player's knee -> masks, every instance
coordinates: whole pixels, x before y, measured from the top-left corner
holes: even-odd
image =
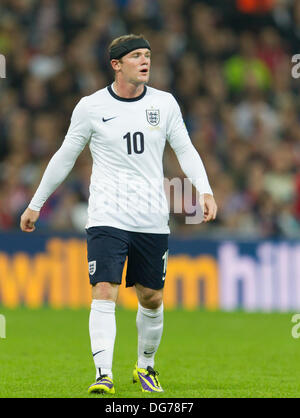
[[[160,307],[162,303],[162,292],[152,290],[154,291],[148,291],[144,292],[142,296],[140,298],[140,303],[144,308],[151,309],[156,309]]]
[[[109,300],[116,301],[118,293],[118,288],[120,287],[116,284],[107,282],[99,282],[92,286],[92,297],[93,299],[104,300]]]

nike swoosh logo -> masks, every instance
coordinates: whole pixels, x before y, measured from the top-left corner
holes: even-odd
[[[117,117],[118,116],[114,117],[113,117],[105,119],[103,116],[102,120],[104,122],[106,122],[113,119]]]
[[[101,350],[95,353],[93,353],[93,357],[99,353],[104,351],[106,350]]]
[[[145,356],[146,355],[150,355],[154,353],[156,351],[148,352],[144,351]]]

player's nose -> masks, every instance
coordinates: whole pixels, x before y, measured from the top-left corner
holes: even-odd
[[[146,64],[148,66],[150,62],[150,57],[148,56],[142,55],[141,58],[141,62],[142,64]]]

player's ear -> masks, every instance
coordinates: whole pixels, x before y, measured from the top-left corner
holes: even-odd
[[[111,61],[111,65],[114,71],[118,71],[120,68],[120,60],[116,59],[112,59]]]

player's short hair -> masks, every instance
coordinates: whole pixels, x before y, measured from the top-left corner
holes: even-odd
[[[123,35],[113,40],[110,44],[108,49],[109,53],[110,59],[114,59],[117,55],[115,51],[119,51],[117,50],[122,46],[132,45],[132,50],[136,49],[137,44],[138,46],[139,44],[141,48],[145,47],[149,49],[150,49],[150,44],[142,34],[138,35],[133,34],[129,34],[127,35]],[[130,48],[129,46],[128,53],[124,48],[124,52],[122,53],[120,58],[115,58],[121,60],[122,56],[123,56],[130,52]]]

